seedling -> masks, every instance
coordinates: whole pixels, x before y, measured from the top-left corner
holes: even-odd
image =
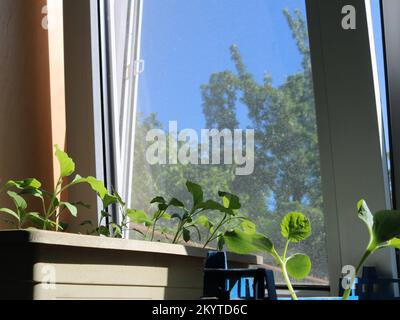
[[[358,216],[366,225],[369,233],[370,239],[369,243],[356,269],[355,277],[357,277],[366,261],[372,254],[379,250],[392,247],[393,248],[400,249],[400,211],[379,211],[373,215],[370,210],[365,200],[360,200],[357,205],[358,212]],[[353,287],[355,279],[351,279],[351,284],[350,289],[345,290],[343,297],[343,300],[347,300],[351,293],[351,288]]]
[[[140,214],[145,214],[143,211],[133,210],[127,208],[126,204],[115,190],[110,194],[102,182],[98,181],[96,185],[92,187],[102,201],[103,207],[100,214],[100,220],[97,227],[95,227],[92,221],[88,220],[84,221],[80,226],[88,226],[92,228],[91,230],[87,230],[87,234],[120,239],[124,237],[126,231],[133,230],[129,227],[130,223],[130,219],[137,217]],[[112,222],[112,215],[109,213],[112,206],[116,206],[119,211],[121,219],[121,223]],[[136,230],[134,230],[141,233],[143,232]]]
[[[302,214],[297,212],[293,212],[286,215],[282,221],[281,226],[281,232],[286,241],[282,255],[278,254],[272,241],[264,235],[236,230],[229,232],[224,235],[224,240],[225,244],[229,250],[241,254],[247,254],[257,252],[265,252],[273,256],[281,270],[286,284],[293,300],[299,300],[291,283],[290,277],[299,280],[306,278],[310,273],[312,266],[311,260],[307,255],[298,253],[288,257],[288,251],[290,243],[298,243],[307,239],[311,234],[311,225],[309,219]]]
[[[99,181],[92,177],[84,178],[78,175],[69,183],[65,181],[75,172],[75,163],[69,156],[56,145],[55,148],[55,154],[60,167],[60,175],[57,180],[54,191],[48,191],[42,188],[42,183],[35,179],[27,179],[20,181],[10,180],[4,187],[8,194],[13,200],[16,207],[16,211],[6,208],[0,209],[0,212],[11,217],[14,221],[7,221],[20,229],[24,227],[29,221],[39,228],[45,230],[63,231],[67,226],[60,221],[61,214],[66,211],[70,213],[73,217],[77,217],[78,211],[78,206],[89,207],[81,202],[72,203],[60,200],[64,192],[76,185],[86,183],[95,188]],[[41,200],[42,207],[42,212],[26,212],[28,206],[23,196],[32,196]]]
[[[221,204],[213,200],[205,200],[203,190],[201,186],[187,180],[186,186],[188,191],[192,197],[191,205],[187,206],[175,197],[168,201],[164,197],[160,196],[153,199],[150,203],[157,205],[157,209],[152,218],[150,218],[142,211],[132,211],[131,218],[133,223],[144,224],[149,228],[150,236],[150,240],[153,241],[159,224],[162,220],[173,221],[178,222],[174,228],[175,230],[170,238],[174,244],[182,241],[189,242],[193,239],[193,231],[197,236],[200,243],[202,239],[200,228],[205,228],[208,233],[207,237],[204,242],[204,248],[208,247],[212,242],[217,242],[219,250],[223,248],[223,237],[225,233],[233,228],[239,228],[245,232],[251,230],[255,230],[255,225],[246,218],[239,215],[238,211],[241,207],[240,201],[238,197],[232,194],[225,192],[219,192],[219,197],[223,198]],[[221,218],[214,222],[206,215],[206,212],[219,212]]]

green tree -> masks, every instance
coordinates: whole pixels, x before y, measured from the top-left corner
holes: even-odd
[[[255,173],[249,177],[236,177],[231,186],[233,192],[247,195],[243,204],[252,218],[257,220],[260,231],[278,239],[279,223],[286,213],[293,210],[301,211],[309,216],[313,225],[313,236],[309,241],[304,243],[304,250],[312,257],[315,267],[315,274],[323,275],[326,268],[325,237],[323,218],[319,155],[310,54],[306,24],[301,12],[297,11],[292,15],[286,10],[284,12],[302,58],[302,70],[288,77],[282,85],[275,87],[270,76],[266,75],[260,84],[248,70],[237,45],[231,46],[231,58],[235,66],[235,70],[227,70],[211,75],[209,83],[202,86],[203,104],[203,111],[208,127],[222,129],[228,125],[237,125],[236,108],[240,105],[246,107],[249,119],[256,135],[256,162]]]
[[[232,44],[230,51],[235,68],[212,74],[208,83],[201,86],[204,114],[207,128],[226,129],[238,129],[237,108],[246,108],[251,128],[255,130],[256,147],[255,172],[249,176],[235,176],[235,166],[164,165],[150,166],[145,160],[145,135],[152,128],[163,128],[154,115],[140,118],[137,125],[135,156],[134,199],[135,208],[139,209],[150,210],[149,202],[156,195],[162,194],[168,197],[179,196],[189,202],[190,196],[186,196],[185,181],[189,180],[201,184],[209,197],[220,189],[239,195],[243,204],[242,213],[255,220],[259,231],[274,239],[280,239],[279,225],[284,215],[290,211],[300,211],[309,216],[313,227],[312,237],[302,244],[300,249],[308,254],[314,262],[313,275],[322,277],[326,276],[327,265],[325,246],[325,239],[318,144],[310,55],[306,22],[299,10],[292,14],[286,10],[284,13],[302,58],[301,71],[289,76],[282,85],[274,86],[271,76],[266,75],[260,84],[248,70],[238,47]]]

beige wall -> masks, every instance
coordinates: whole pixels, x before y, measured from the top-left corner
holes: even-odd
[[[54,156],[53,145],[57,144],[66,149],[76,162],[78,173],[84,176],[92,175],[96,177],[94,147],[93,126],[90,51],[90,38],[82,30],[90,31],[90,22],[86,15],[89,9],[89,1],[83,0],[76,1],[68,0],[64,9],[64,0],[0,0],[0,169],[0,186],[10,179],[21,179],[34,177],[40,180],[46,189],[52,189],[59,174],[58,163]],[[89,219],[97,220],[96,197],[87,187],[77,187],[63,198],[69,197],[73,201],[82,201],[92,205],[93,210],[82,209],[79,219],[73,220],[68,216],[63,218],[71,227],[68,231],[77,232],[81,221]],[[48,30],[43,29],[42,22],[46,16],[42,9],[47,5],[48,14]],[[5,207],[11,204],[3,192],[0,196],[0,207]],[[29,209],[40,211],[41,207],[38,202]],[[64,26],[64,16],[65,11],[68,18]],[[64,40],[64,27],[68,36]],[[0,222],[0,228],[7,227]]]
[[[52,147],[49,78],[48,33],[42,27],[42,7],[46,4],[46,0],[0,0],[0,129],[0,183],[2,184],[11,178],[38,177],[46,187],[51,187],[53,179]],[[0,200],[1,205],[8,203],[2,193]]]

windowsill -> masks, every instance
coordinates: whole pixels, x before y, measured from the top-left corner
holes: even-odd
[[[113,250],[143,253],[159,253],[168,255],[183,256],[188,256],[200,258],[205,258],[209,249],[205,249],[196,247],[181,245],[156,242],[107,238],[103,237],[65,233],[58,233],[49,231],[33,230],[20,230],[0,231],[0,243],[4,245],[13,244],[28,244],[48,245],[68,247],[108,250]],[[251,255],[240,255],[229,252],[228,257],[228,261],[256,265],[263,265],[263,259],[261,256]]]
[[[32,230],[22,231],[0,231],[0,244],[5,263],[1,265],[0,282],[5,285],[5,290],[0,292],[0,299],[35,300],[71,299],[78,300],[108,299],[149,300],[195,300],[202,297],[204,260],[207,254],[207,249],[178,245],[132,240],[114,239],[83,235]],[[262,256],[228,254],[228,263],[233,268],[248,268],[253,265],[262,265]],[[49,280],[55,287],[51,290],[47,289]]]

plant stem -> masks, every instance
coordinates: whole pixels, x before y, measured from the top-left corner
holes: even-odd
[[[289,240],[288,240],[285,245],[284,251],[282,257],[283,261],[286,262],[286,258],[288,250],[288,249],[290,242]]]
[[[155,233],[156,229],[156,225],[158,221],[160,218],[161,217],[162,217],[164,213],[157,215],[156,220],[155,218],[152,230],[151,239],[150,241],[153,242],[154,240]]]
[[[180,235],[181,230],[184,224],[183,221],[184,220],[180,221],[179,226],[178,224],[178,228],[172,243],[175,244],[177,243]]]
[[[203,248],[206,248],[209,244],[210,243],[214,240],[214,237],[219,230],[222,226],[223,224],[224,226],[227,216],[227,214],[225,214],[224,218],[223,218],[215,229],[214,231],[209,238],[205,244]]]
[[[287,255],[288,249],[290,242],[291,241],[287,240],[285,245],[283,253],[281,259],[278,255],[276,258],[278,260],[278,264],[279,264],[282,270],[283,276],[286,284],[288,288],[290,294],[293,300],[298,300],[298,298],[291,283],[287,270],[286,265],[287,261],[286,257]]]
[[[290,294],[293,300],[298,300],[298,298],[291,283],[286,267],[286,262],[283,262],[282,266],[281,266],[285,282],[288,288]]]
[[[50,216],[51,214],[52,216],[53,212],[57,210],[57,207],[54,206],[54,203],[57,197],[59,188],[62,183],[62,178],[60,177],[58,181],[54,192],[52,195],[50,203],[46,213],[45,214],[45,220],[43,229],[46,230],[47,230],[47,223]],[[56,223],[56,231],[58,231],[58,223]]]
[[[63,181],[62,177],[60,177],[56,189],[55,197],[60,196],[60,201],[62,196],[60,188],[62,188],[62,185]],[[56,206],[55,210],[56,218],[56,232],[60,231],[59,230],[59,224],[60,216],[60,212],[56,212],[59,210],[59,206]]]
[[[368,258],[374,251],[373,249],[368,248],[361,259],[356,269],[355,277],[357,277],[359,274],[365,262]],[[352,279],[351,283],[349,288],[345,290],[342,300],[348,300],[350,296],[355,280],[356,279]]]

